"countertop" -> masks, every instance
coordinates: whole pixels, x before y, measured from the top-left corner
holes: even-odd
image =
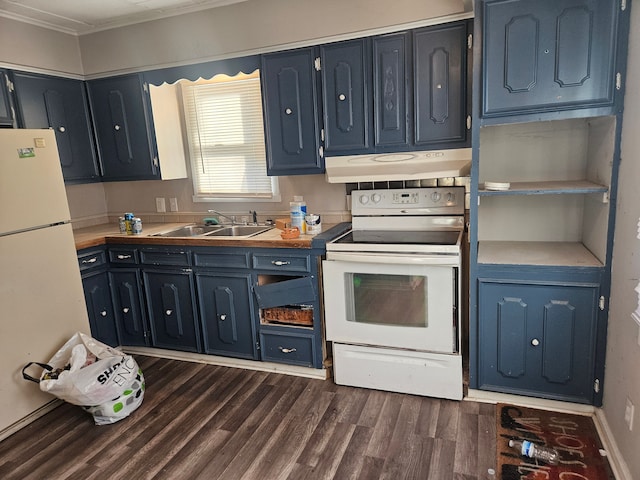
[[[120,233],[118,224],[103,224],[74,230],[74,235],[76,250],[107,244],[173,245],[206,246],[250,247],[275,248],[324,248],[326,243],[349,229],[350,223],[323,226],[323,231],[315,235],[309,235],[305,234],[295,239],[282,239],[280,235],[281,230],[274,228],[268,231],[248,238],[192,237],[166,237],[152,236],[155,234],[192,224],[193,223],[144,223],[142,234],[130,235]]]

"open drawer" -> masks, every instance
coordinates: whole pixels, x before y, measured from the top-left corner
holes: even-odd
[[[262,324],[268,324],[291,325],[313,327],[314,310],[317,304],[318,296],[317,279],[313,276],[297,277],[293,278],[288,276],[260,274],[254,290],[255,295],[260,311],[260,320]]]

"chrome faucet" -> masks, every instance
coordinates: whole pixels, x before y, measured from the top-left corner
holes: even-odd
[[[229,217],[229,216],[223,214],[215,210],[209,209],[211,210],[208,210],[209,213],[213,213],[217,215],[218,216],[223,217],[229,220],[230,220],[232,225],[235,225],[236,221],[236,217],[234,216]]]
[[[252,214],[252,224],[254,225],[258,225],[257,218],[257,212],[254,210],[248,212]]]

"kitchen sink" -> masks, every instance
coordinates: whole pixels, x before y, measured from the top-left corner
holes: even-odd
[[[155,234],[152,236],[171,237],[188,237],[199,236],[207,234],[223,228],[225,227],[218,225],[190,225],[182,227],[176,229],[165,232]]]
[[[232,226],[224,226],[215,231],[206,234],[207,237],[246,237],[256,235],[267,231],[274,228],[270,226],[250,225],[234,225]]]
[[[216,237],[249,237],[269,230],[274,227],[269,226],[251,225],[190,225],[155,234],[152,236],[169,237],[195,237],[199,236]]]

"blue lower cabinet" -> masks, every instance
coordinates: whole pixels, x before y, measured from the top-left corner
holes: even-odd
[[[101,342],[114,347],[118,346],[119,344],[110,292],[108,273],[103,270],[92,273],[82,274],[82,281],[92,337]]]
[[[143,277],[150,324],[152,335],[152,343],[153,347],[194,352],[200,352],[200,338],[194,298],[193,273],[188,269],[183,270],[143,270]]]
[[[142,298],[140,273],[138,268],[132,269],[112,269],[109,273],[110,284],[114,310],[115,321],[120,338],[120,345],[125,346],[149,346],[150,342]]]
[[[261,356],[263,361],[267,361],[283,363],[308,367],[314,367],[315,345],[313,334],[304,335],[299,333],[279,332],[270,332],[263,329],[260,334],[262,351]]]
[[[250,292],[251,278],[250,274],[233,274],[197,273],[196,280],[199,310],[203,331],[204,353],[250,359],[257,359],[256,338],[250,299]]]
[[[591,404],[599,390],[600,379],[596,379],[595,368],[598,306],[600,289],[598,284],[543,284],[487,279],[479,281],[478,356],[479,389]]]

